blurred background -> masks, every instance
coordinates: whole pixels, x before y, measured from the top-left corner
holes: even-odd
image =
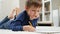
[[[60,0],[42,0],[42,12],[40,13],[40,17],[38,23],[37,22],[38,25],[36,26],[50,26],[59,27],[60,25]],[[20,14],[24,9],[26,0],[0,0],[0,21],[10,13],[10,10],[11,12],[14,8],[19,7],[20,9]]]

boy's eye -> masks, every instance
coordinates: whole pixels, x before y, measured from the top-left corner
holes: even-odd
[[[31,10],[34,11],[36,10]]]
[[[39,12],[38,10],[37,12]]]

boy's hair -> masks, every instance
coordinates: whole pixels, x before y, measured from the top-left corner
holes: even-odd
[[[42,7],[42,3],[40,2],[43,0],[27,0],[26,5],[28,7],[34,6],[35,7]]]

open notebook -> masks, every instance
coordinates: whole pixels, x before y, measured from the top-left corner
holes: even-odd
[[[36,27],[36,32],[44,33],[45,32],[57,33],[60,33],[60,27]]]

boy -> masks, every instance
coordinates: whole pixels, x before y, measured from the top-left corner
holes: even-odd
[[[12,26],[10,28],[14,31],[31,31],[31,32],[35,31],[35,28],[37,24],[37,21],[39,17],[40,11],[42,4],[41,5],[41,0],[28,0],[26,4],[25,9],[22,13],[18,15],[16,19],[12,22],[10,23],[13,23],[9,26]]]
[[[17,16],[15,20],[10,23],[10,25],[6,26],[9,28],[7,29],[12,29],[14,31],[27,31],[34,32],[37,24],[37,21],[39,17],[41,6],[42,6],[40,1],[42,0],[28,0],[26,3],[25,10]]]

